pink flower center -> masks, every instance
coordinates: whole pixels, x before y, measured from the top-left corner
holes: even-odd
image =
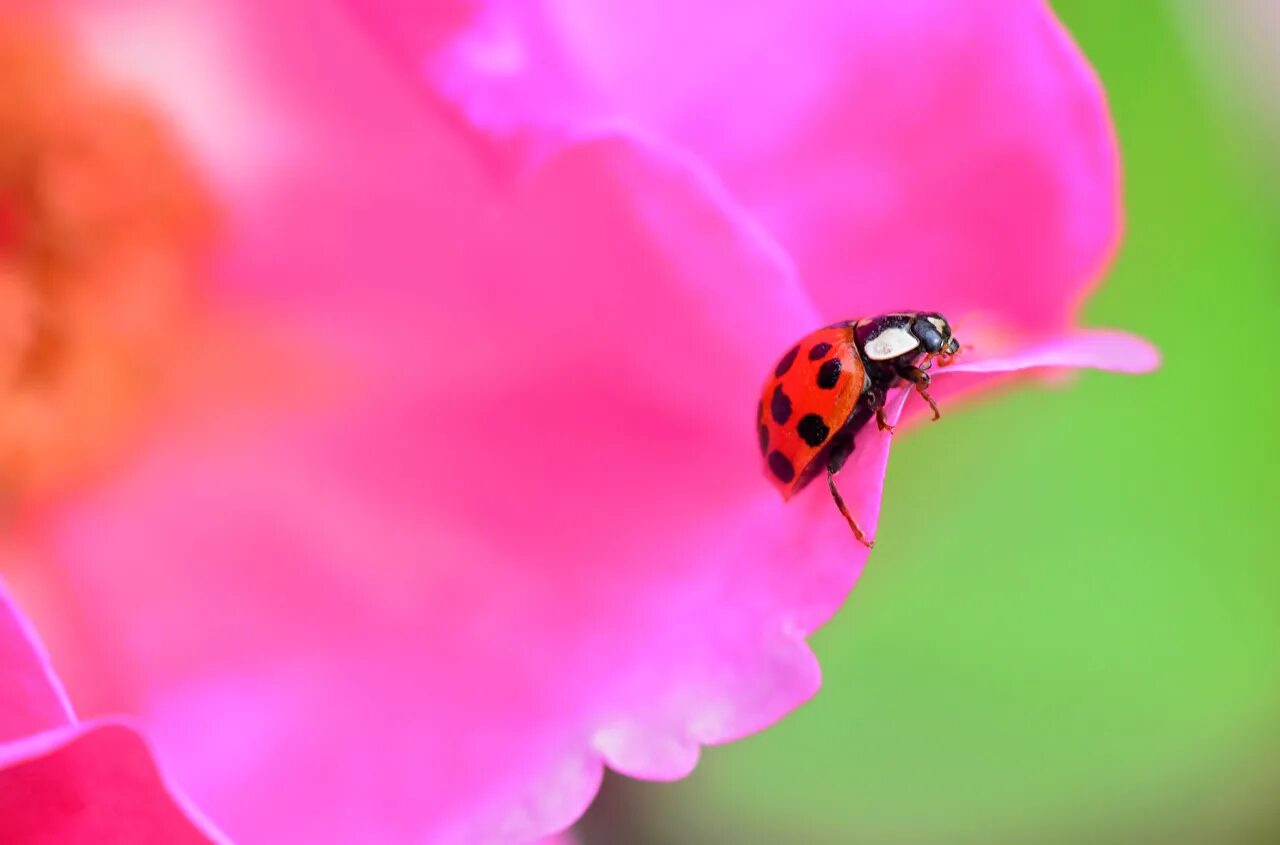
[[[143,103],[97,85],[54,34],[38,27],[9,23],[0,26],[0,493],[8,505],[57,488],[107,459],[135,424],[139,412],[152,392],[167,351],[183,331],[196,256],[211,227],[212,213],[208,197],[162,123]]]

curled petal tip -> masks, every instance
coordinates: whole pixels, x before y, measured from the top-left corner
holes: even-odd
[[[1111,330],[1085,330],[1029,344],[1008,352],[985,357],[977,351],[967,359],[961,358],[944,370],[945,374],[974,373],[999,373],[1033,369],[1062,368],[1085,368],[1132,374],[1146,373],[1157,369],[1161,362],[1160,352],[1150,341],[1130,333]]]

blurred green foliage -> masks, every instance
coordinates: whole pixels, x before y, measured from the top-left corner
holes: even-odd
[[[1166,356],[1161,372],[1142,378],[1087,373],[1068,390],[1024,390],[965,409],[895,447],[878,549],[847,605],[813,640],[825,671],[824,688],[812,702],[760,736],[707,752],[693,777],[674,786],[615,781],[583,831],[588,841],[953,843],[958,842],[1272,842],[1280,834],[1280,558],[1271,531],[1280,526],[1280,326],[1280,194],[1259,153],[1258,130],[1246,109],[1229,109],[1209,84],[1193,28],[1162,3],[1073,0],[1055,6],[1106,82],[1124,151],[1128,234],[1113,271],[1085,314],[1087,324],[1128,328],[1156,340]]]

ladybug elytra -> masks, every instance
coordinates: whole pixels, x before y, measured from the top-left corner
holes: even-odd
[[[855,434],[874,417],[880,429],[892,431],[885,418],[884,407],[889,389],[909,382],[933,410],[933,419],[939,419],[938,408],[928,391],[932,361],[945,366],[960,349],[946,318],[935,312],[900,312],[864,319],[839,322],[810,333],[784,355],[766,380],[756,416],[759,440],[767,475],[787,500],[825,468],[832,497],[858,540],[869,548],[873,545],[853,519],[833,481],[853,450]]]

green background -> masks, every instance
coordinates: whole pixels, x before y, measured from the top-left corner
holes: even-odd
[[[1089,373],[1066,390],[1023,390],[978,404],[896,445],[878,546],[867,571],[844,608],[813,640],[826,678],[819,696],[776,726],[731,746],[708,749],[694,775],[677,784],[645,784],[613,777],[578,832],[585,842],[1271,842],[1280,840],[1280,572],[1273,533],[1280,525],[1280,249],[1280,195],[1259,109],[1244,98],[1229,44],[1182,6],[1141,0],[1081,0],[1054,5],[1105,81],[1124,152],[1128,228],[1117,264],[1084,315],[1087,324],[1128,328],[1155,340],[1166,357],[1160,372],[1144,378]]]

